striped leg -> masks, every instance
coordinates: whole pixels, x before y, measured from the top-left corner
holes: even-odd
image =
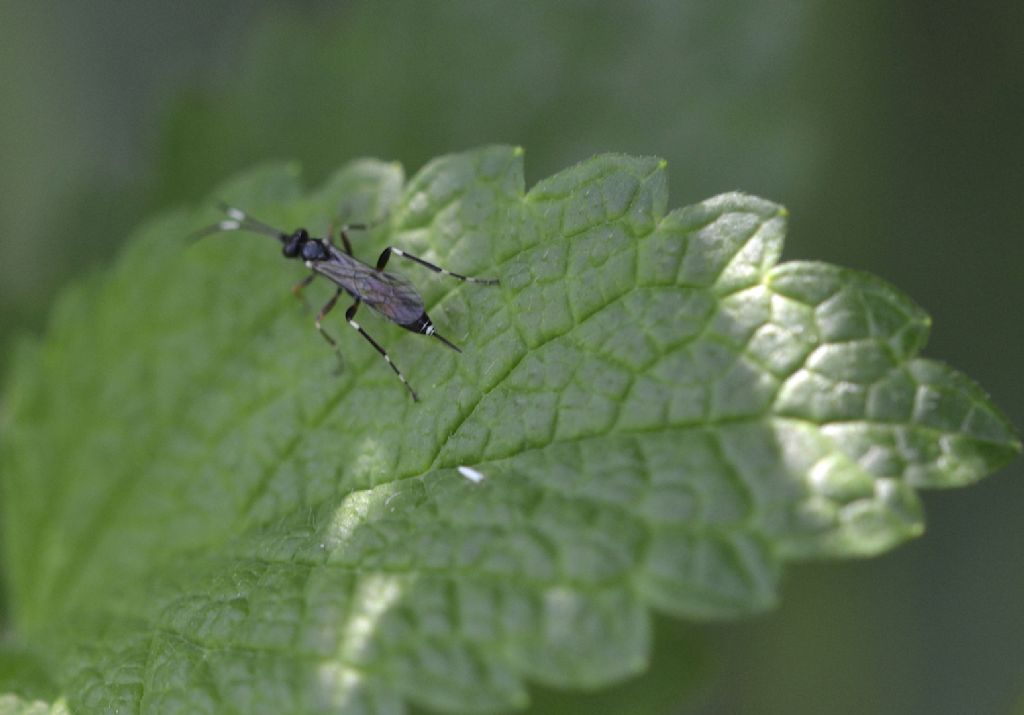
[[[389,246],[383,251],[378,260],[376,267],[377,271],[382,271],[387,264],[391,254],[393,254],[416,263],[438,273],[450,276],[462,281],[488,285],[497,285],[500,281],[497,279],[486,279],[470,277],[447,270],[393,246]]]
[[[414,401],[418,401],[418,396],[399,369],[393,362],[385,349],[370,336],[354,319],[356,313],[362,302],[357,299],[346,312],[346,319],[351,327],[358,331],[381,355],[408,390]]]
[[[322,327],[322,320],[335,306],[343,290],[339,288],[332,297],[323,307],[320,311],[316,319],[315,325],[317,330],[333,349],[337,356],[339,361],[339,373],[345,362],[335,339],[328,334]]]

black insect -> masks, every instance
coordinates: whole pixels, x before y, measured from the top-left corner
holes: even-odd
[[[401,276],[383,270],[392,254],[404,258],[434,271],[463,281],[496,286],[499,280],[474,278],[452,272],[392,246],[384,248],[374,268],[354,257],[346,229],[367,229],[365,224],[349,224],[339,231],[342,247],[336,246],[330,231],[326,240],[311,237],[305,228],[300,228],[289,234],[256,220],[237,208],[222,206],[228,218],[202,231],[202,235],[219,231],[244,230],[273,237],[281,242],[285,258],[302,260],[311,273],[291,289],[296,296],[320,274],[337,286],[335,293],[319,312],[315,324],[318,331],[340,356],[336,341],[322,327],[323,318],[333,309],[342,293],[348,294],[355,300],[346,312],[346,321],[379,352],[408,390],[415,402],[419,397],[384,348],[356,322],[355,316],[360,306],[364,303],[391,321],[411,331],[434,337],[456,352],[462,352],[458,347],[438,332],[426,312],[423,301],[411,282]]]

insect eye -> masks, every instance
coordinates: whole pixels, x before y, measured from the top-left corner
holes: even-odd
[[[322,245],[317,241],[309,241],[302,246],[302,256],[304,260],[319,260],[325,258],[325,252]]]
[[[300,254],[300,245],[298,241],[293,238],[283,245],[282,250],[283,255],[288,258],[294,258]]]

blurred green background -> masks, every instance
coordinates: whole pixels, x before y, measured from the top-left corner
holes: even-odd
[[[758,1],[754,2],[349,2],[135,1],[5,0],[0,12],[0,371],[18,334],[44,332],[48,307],[62,285],[109,262],[136,222],[156,210],[200,201],[223,177],[269,159],[298,159],[311,186],[346,160],[365,155],[401,161],[410,174],[433,156],[494,141],[523,145],[529,183],[603,150],[668,158],[673,207],[737,188],[780,201],[792,211],[785,259],[820,259],[877,273],[911,294],[935,319],[928,355],[949,362],[981,382],[1017,425],[1024,425],[1024,343],[1019,312],[1024,302],[1024,238],[1020,208],[1024,189],[1024,3]],[[788,570],[780,610],[748,622],[694,627],[660,620],[654,672],[634,686],[583,697],[539,691],[535,712],[640,712],[679,713],[1007,713],[1024,701],[1024,465],[1019,461],[972,489],[925,495],[930,527],[923,539],[867,562],[806,564]]]

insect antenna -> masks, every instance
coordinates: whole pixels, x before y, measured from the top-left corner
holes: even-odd
[[[220,201],[219,206],[229,217],[227,221],[222,221],[221,223],[227,223],[234,222],[238,223],[240,229],[248,230],[253,232],[260,233],[274,237],[282,237],[287,235],[285,233],[250,216],[241,210]]]
[[[285,233],[249,216],[244,212],[221,201],[218,205],[228,217],[212,225],[199,229],[190,236],[196,240],[212,234],[228,231],[247,231],[269,236],[283,242],[288,237]]]

